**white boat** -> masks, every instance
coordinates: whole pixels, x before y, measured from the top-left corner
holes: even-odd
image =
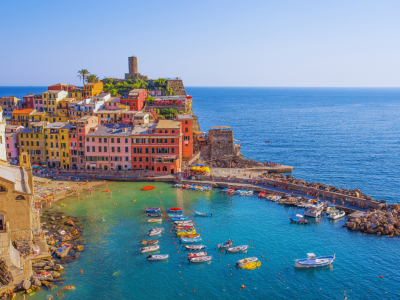
[[[161,223],[162,221],[162,219],[148,219],[148,221],[146,222],[153,223]]]
[[[164,228],[154,228],[156,229],[151,229],[148,234],[149,236],[153,236],[161,234],[164,230]]]
[[[316,257],[314,253],[307,253],[307,258],[305,259],[299,259],[295,260],[295,267],[302,268],[313,268],[326,266],[332,264],[335,258],[335,255],[331,256]]]
[[[343,211],[337,211],[339,210],[335,211],[330,212],[330,213],[327,218],[336,220],[337,219],[344,217],[346,213]]]
[[[236,264],[237,267],[241,267],[249,263],[253,262],[257,262],[258,260],[258,258],[256,257],[248,257],[250,258],[245,258],[237,261]]]
[[[193,263],[200,263],[207,262],[211,261],[212,257],[212,255],[210,256],[196,257],[190,258],[190,262]]]
[[[323,211],[323,205],[319,205],[321,204],[317,205],[310,205],[306,210],[305,208],[304,214],[305,216],[317,218],[317,217],[321,216],[321,215]]]
[[[184,221],[174,221],[174,222],[176,225],[180,224],[178,225],[185,224],[189,223],[193,224],[195,223],[191,220],[186,220]],[[183,226],[185,225],[181,225]]]
[[[140,249],[141,253],[145,253],[155,251],[159,249],[160,247],[159,245],[156,245],[152,246],[144,247]]]
[[[188,250],[197,251],[205,249],[207,247],[204,245],[185,245],[182,247]]]
[[[275,195],[273,196],[272,196],[270,200],[274,202],[279,200],[283,197]]]
[[[247,194],[245,195],[250,196],[254,194],[253,190],[250,190],[245,193]]]
[[[160,261],[168,259],[169,255],[150,255],[146,258],[150,261]]]
[[[180,214],[168,214],[168,215],[170,218],[175,217],[181,217],[184,215]]]
[[[231,247],[226,249],[226,252],[235,253],[243,252],[247,251],[248,245],[240,245],[242,246]]]

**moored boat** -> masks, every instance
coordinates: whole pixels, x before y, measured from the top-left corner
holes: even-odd
[[[214,215],[212,213],[198,212],[197,211],[195,212],[197,216],[207,217],[211,217]]]
[[[200,252],[196,253],[190,253],[187,255],[187,259],[191,260],[189,259],[196,257],[200,257],[207,256],[207,253],[205,252]]]
[[[197,237],[199,238],[182,238],[180,239],[181,243],[194,243],[202,241],[201,237]]]
[[[153,223],[161,223],[162,222],[162,218],[160,219],[148,219],[148,221],[146,222]]]
[[[148,216],[153,217],[161,217],[161,214],[156,214],[148,213]]]
[[[226,252],[232,253],[236,253],[243,252],[247,251],[248,245],[240,245],[242,246],[231,247],[226,249]]]
[[[218,248],[227,248],[231,246],[233,242],[234,241],[228,240],[228,242],[225,242],[218,244]]]
[[[197,251],[202,250],[206,248],[206,245],[185,245],[181,248],[187,249],[185,250]]]
[[[145,253],[155,251],[159,249],[161,247],[158,245],[154,245],[152,246],[144,247],[140,249],[141,253]]]
[[[182,221],[174,221],[174,224],[179,225],[191,223],[193,223],[193,221],[191,220],[186,220]]]
[[[302,224],[307,225],[305,224],[310,224],[310,222],[308,220],[304,219],[305,218],[301,215],[299,214],[296,214],[296,218],[290,217],[289,217],[291,222],[297,223],[298,224]]]
[[[186,235],[192,235],[196,234],[196,230],[194,228],[193,230],[187,231],[181,231],[177,232],[177,236],[179,237],[183,236],[182,237]]]
[[[172,216],[171,221],[183,221],[188,220],[188,217],[173,217]]]
[[[158,240],[144,240],[140,242],[142,245],[154,245],[158,244]]]
[[[168,211],[173,212],[181,212],[182,210],[182,208],[169,208]]]
[[[321,216],[321,215],[323,211],[323,206],[321,205],[310,205],[311,206],[307,206],[309,207],[305,209],[304,214],[305,216],[317,218],[317,217]]]
[[[166,255],[154,255],[151,254],[146,258],[150,261],[160,261],[168,259],[169,255],[165,254]]]
[[[302,268],[313,268],[326,266],[332,264],[335,258],[335,255],[331,256],[328,256],[316,257],[314,253],[307,253],[307,258],[303,259],[299,259],[295,260],[295,267]]]
[[[337,211],[330,212],[330,213],[327,218],[336,220],[337,219],[344,217],[347,214],[343,211],[341,211],[337,210]]]
[[[160,208],[158,207],[148,207],[150,208],[146,208],[146,212],[155,212],[160,211]]]
[[[191,234],[187,235],[181,235],[182,238],[196,238],[201,236],[201,234]]]
[[[264,198],[266,194],[266,192],[261,192],[258,194],[258,198]]]
[[[196,257],[190,259],[190,262],[193,263],[200,263],[207,262],[211,261],[212,257],[212,255],[208,256]]]
[[[149,236],[153,236],[161,234],[164,230],[164,228],[153,228],[155,229],[151,229],[148,233]]]
[[[258,258],[256,257],[248,257],[250,258],[245,258],[237,261],[235,265],[237,267],[242,267],[249,263],[253,263],[258,261]]]
[[[176,213],[178,214],[168,214],[168,215],[170,218],[175,217],[181,217],[184,215],[180,214]]]

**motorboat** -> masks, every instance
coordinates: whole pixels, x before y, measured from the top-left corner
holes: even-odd
[[[176,188],[180,188],[184,185],[182,184],[175,184],[174,187]]]
[[[164,230],[164,228],[154,228],[156,229],[151,229],[148,234],[149,236],[153,236],[161,234]]]
[[[160,219],[148,219],[148,221],[146,222],[153,223],[161,223],[162,222],[162,218]]]
[[[235,194],[240,194],[244,191],[241,189],[237,189],[239,190],[235,190],[234,193]]]
[[[247,251],[248,245],[240,245],[242,246],[231,247],[226,249],[226,252],[232,253],[236,253],[243,252]]]
[[[154,214],[148,213],[148,216],[153,217],[161,217],[161,214]]]
[[[223,192],[225,193],[229,191],[230,189],[231,188],[226,188],[220,191]]]
[[[262,192],[258,194],[258,198],[264,198],[266,194],[266,192]]]
[[[302,225],[310,224],[310,222],[308,220],[304,219],[303,215],[297,214],[296,213],[296,218],[290,217],[289,216],[290,221],[298,224],[304,224]]]
[[[246,192],[246,196],[250,196],[254,194],[254,191],[252,190],[250,190]]]
[[[205,252],[199,252],[197,253],[190,253],[187,255],[187,259],[191,260],[190,259],[192,258],[199,257],[207,256],[207,253]]]
[[[168,215],[170,218],[175,217],[181,217],[184,215],[180,214],[168,214]]]
[[[171,221],[183,221],[188,220],[188,217],[173,217],[172,216]]]
[[[246,190],[240,190],[242,191],[238,194],[241,196],[242,196],[246,195],[248,191]]]
[[[182,248],[186,249],[184,250],[198,251],[202,250],[206,248],[206,245],[184,245]]]
[[[237,267],[242,267],[249,263],[253,263],[258,261],[258,258],[256,257],[248,257],[250,258],[245,258],[237,261],[235,265]]]
[[[304,214],[305,216],[317,218],[317,217],[321,216],[321,215],[323,211],[323,205],[319,204],[315,205],[311,205],[307,208],[305,209]]]
[[[343,211],[336,210],[338,211],[334,211],[329,214],[327,218],[329,219],[333,219],[335,220],[343,217],[347,214]]]
[[[219,243],[218,246],[218,248],[230,248],[228,247],[232,246],[233,241],[229,240],[228,242]]]
[[[190,230],[194,228],[194,225],[190,226],[178,226],[174,228],[178,231],[189,230]]]
[[[326,211],[329,215],[331,212],[337,211],[336,206],[334,205],[329,204],[326,209]]]
[[[211,261],[212,257],[212,254],[211,256],[207,256],[197,257],[191,258],[190,261],[192,263],[202,263]]]
[[[201,236],[201,234],[191,234],[187,235],[181,235],[182,238],[196,238]]]
[[[233,188],[229,190],[226,192],[230,195],[231,195],[235,194],[235,190]]]
[[[160,210],[160,208],[158,207],[154,207],[150,208],[146,208],[146,212],[151,213],[159,212]]]
[[[191,220],[186,220],[182,221],[174,221],[174,222],[176,225],[181,224],[193,223],[193,221]]]
[[[194,243],[202,241],[201,237],[197,237],[199,238],[182,238],[180,239],[181,243]]]
[[[148,245],[146,246],[154,245],[158,244],[158,240],[146,240],[139,242],[143,245]]]
[[[206,186],[202,188],[206,191],[211,191],[212,190],[212,186]]]
[[[169,256],[170,255],[164,254],[166,255],[153,255],[151,254],[146,258],[150,261],[160,261],[167,260]]]
[[[168,211],[170,212],[174,212],[179,213],[177,212],[182,212],[183,209],[181,208],[169,208]]]
[[[299,259],[295,260],[295,267],[302,268],[313,268],[326,266],[332,264],[335,258],[335,255],[331,256],[328,256],[316,257],[314,253],[307,253],[307,258],[303,259]]]
[[[195,212],[197,216],[207,217],[211,217],[214,215],[212,213],[198,212],[197,211]]]
[[[157,250],[161,247],[158,245],[154,245],[152,246],[144,247],[140,249],[141,253],[142,253],[152,252]]]
[[[273,196],[272,196],[270,200],[274,202],[277,201],[278,201],[283,197],[275,195]]]
[[[182,237],[186,235],[191,235],[196,234],[196,230],[194,229],[193,229],[189,231],[181,231],[177,232],[177,236],[180,237]]]

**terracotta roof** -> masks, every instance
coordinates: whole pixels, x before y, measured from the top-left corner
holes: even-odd
[[[17,114],[29,114],[34,111],[36,110],[34,109],[18,109],[20,110],[15,110],[11,113],[14,114],[14,113]]]

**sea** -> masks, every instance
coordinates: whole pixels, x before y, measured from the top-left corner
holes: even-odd
[[[63,294],[65,299],[146,299],[150,298],[173,299],[246,299],[345,299],[396,299],[400,297],[398,286],[400,275],[397,265],[400,261],[399,238],[389,238],[346,231],[342,226],[346,219],[331,221],[325,217],[315,220],[309,226],[290,224],[289,217],[303,211],[296,208],[288,208],[251,196],[231,196],[223,194],[217,189],[207,192],[198,192],[177,189],[166,183],[152,183],[154,190],[145,192],[140,189],[147,183],[114,182],[107,185],[113,196],[98,190],[79,200],[75,197],[62,200],[61,212],[82,218],[86,246],[79,259],[69,264],[63,274],[64,280],[49,291],[45,290],[31,295],[29,299],[44,299],[47,295]],[[293,177],[351,189],[359,188],[363,193],[390,203],[398,202],[398,192],[400,185],[399,167],[400,89],[382,88],[224,88],[186,87],[188,94],[192,95],[194,114],[199,117],[200,129],[206,132],[212,126],[230,126],[234,131],[234,137],[241,142],[241,151],[246,158],[262,161],[270,161],[293,166]],[[170,207],[182,207],[185,215],[194,220],[212,261],[204,264],[189,264],[182,246],[173,231],[168,218],[163,219],[164,232],[159,238],[160,254],[169,254],[168,260],[163,262],[149,262],[139,250],[139,241],[150,238],[145,234],[156,225],[147,223],[145,207],[160,206],[164,210]],[[319,256],[335,254],[336,258],[332,266],[320,269],[294,269],[294,259],[303,258],[311,252]],[[13,94],[18,97],[43,91],[45,87],[0,87],[0,97]],[[215,245],[232,238],[234,245],[249,245],[248,254],[227,254],[218,250]],[[262,265],[256,270],[242,270],[234,267],[236,260],[246,257],[258,257]],[[213,212],[212,218],[194,217],[193,211]],[[76,286],[75,292],[68,292],[60,289],[67,285]]]

